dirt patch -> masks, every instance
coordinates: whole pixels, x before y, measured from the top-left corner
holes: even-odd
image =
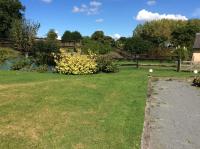
[[[40,142],[42,141],[42,137],[47,131],[51,131],[55,136],[56,139],[60,139],[56,137],[61,137],[63,132],[63,128],[64,129],[70,125],[68,125],[70,121],[70,114],[66,112],[57,111],[47,106],[45,106],[36,112],[32,113],[27,113],[22,116],[20,116],[16,113],[15,113],[0,117],[0,135],[3,136],[14,136],[17,138],[26,138],[26,139],[31,141],[32,142]]]
[[[77,143],[79,144],[73,145],[73,149],[85,149],[85,145],[81,143]]]

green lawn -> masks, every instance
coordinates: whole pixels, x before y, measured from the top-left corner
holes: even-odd
[[[119,73],[111,74],[103,74],[80,76],[69,76],[54,74],[45,74],[22,72],[4,71],[0,71],[0,148],[8,148],[23,149],[38,148],[89,149],[127,149],[140,148],[140,142],[143,125],[145,103],[147,90],[148,70],[143,68],[138,70],[131,68],[124,68]],[[189,76],[192,74],[186,73],[177,73],[173,71],[162,70],[162,71],[155,70],[153,75],[158,76]]]

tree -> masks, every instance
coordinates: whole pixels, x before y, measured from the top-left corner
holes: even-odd
[[[93,53],[100,54],[105,54],[109,53],[112,49],[111,45],[107,43],[103,43],[98,41],[93,40],[90,38],[84,38],[82,42],[83,46],[82,47],[82,52],[87,53],[88,51],[89,50],[93,52]]]
[[[123,44],[126,44],[124,43],[128,40],[127,39],[126,37],[120,37],[117,41]]]
[[[125,44],[125,50],[129,51],[129,52],[138,54],[145,53],[152,48],[152,43],[148,41],[143,39],[140,37],[135,37],[127,39],[126,43]]]
[[[80,32],[76,31],[72,32],[70,31],[65,31],[62,37],[62,42],[74,41],[78,42],[78,41],[82,40],[82,34],[81,36]]]
[[[69,31],[65,31],[61,39],[63,41],[61,42],[66,42],[71,41],[72,37],[71,36],[71,32]]]
[[[111,45],[112,46],[116,45],[115,44],[115,41],[112,37],[108,36],[104,36],[103,41],[105,43],[107,43]]]
[[[25,7],[23,6],[19,0],[0,0],[0,21],[1,19],[0,26],[0,38],[8,38],[9,36],[10,29],[12,25],[12,22],[15,20],[21,20],[23,16],[23,12],[25,11]]]
[[[58,36],[54,29],[50,29],[48,33],[47,34],[47,40],[53,41],[57,40]]]
[[[121,49],[123,49],[125,44],[127,40],[127,38],[125,37],[120,37],[116,42],[116,46]]]
[[[71,39],[78,42],[79,41],[82,39],[82,35],[79,33],[81,32],[75,31],[71,33]]]
[[[13,21],[12,27],[11,29],[11,33],[10,35],[13,40],[14,41],[16,46],[18,50],[22,50],[21,51],[26,53],[27,54],[29,53],[34,43],[37,33],[38,30],[40,26],[38,23],[35,23],[24,19],[22,20],[17,20]]]
[[[101,41],[103,40],[105,36],[103,31],[96,31],[92,34],[91,39]]]
[[[164,19],[162,20],[157,20],[149,22],[147,22],[141,25],[141,24],[137,26],[133,33],[133,36],[138,36],[153,43],[155,47],[159,47],[164,45],[166,42],[170,42],[172,37],[171,35],[175,28],[177,28],[177,26],[182,26],[188,22],[186,21],[168,20]]]
[[[183,26],[178,26],[172,33],[172,42],[176,47],[178,46],[187,47],[191,49],[193,46],[195,38],[196,33],[200,32],[200,20],[189,20],[188,23]]]

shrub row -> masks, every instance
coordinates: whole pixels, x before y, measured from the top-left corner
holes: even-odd
[[[66,74],[80,75],[85,74],[93,74],[98,72],[113,73],[119,71],[118,66],[114,61],[111,55],[99,55],[93,54],[90,52],[86,52],[89,54],[85,54],[81,53],[78,49],[78,52],[70,52],[65,49],[60,49],[60,51],[55,54],[51,53],[51,57],[53,57],[55,65],[55,67],[53,66],[56,69],[52,70],[55,71],[59,73]],[[45,72],[48,71],[51,66],[39,61],[44,58],[34,55],[28,57],[22,57],[18,59],[17,59],[11,67],[12,70],[29,71]],[[49,53],[48,55],[50,55],[50,51]]]
[[[63,49],[61,49],[60,52],[60,54],[54,55],[56,65],[56,69],[59,73],[68,74],[91,74],[99,72],[103,72],[108,73],[116,72],[119,70],[117,65],[116,65],[111,57],[107,55],[108,56],[102,55],[103,56],[98,56],[94,54],[91,54],[91,52],[87,52],[90,54],[81,54],[81,52],[80,51],[76,53],[71,53],[67,52]]]

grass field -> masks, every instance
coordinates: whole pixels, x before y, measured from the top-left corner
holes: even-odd
[[[103,74],[80,76],[67,76],[55,74],[45,74],[22,72],[4,71],[0,71],[0,148],[13,148],[17,149],[36,148],[91,149],[127,149],[140,148],[140,142],[143,125],[145,103],[147,90],[148,71],[144,69],[137,70],[132,68],[124,68],[119,73],[111,74]],[[161,70],[161,71],[155,70],[153,75],[158,76],[189,76],[192,74],[186,73],[178,73],[174,71]]]

